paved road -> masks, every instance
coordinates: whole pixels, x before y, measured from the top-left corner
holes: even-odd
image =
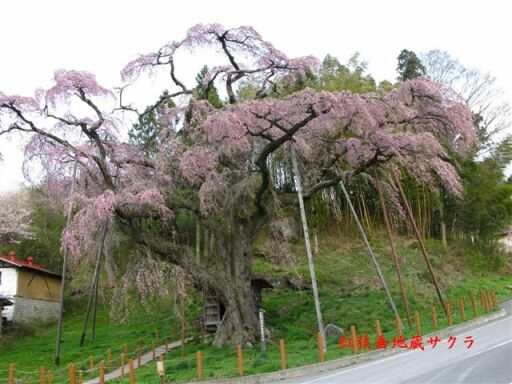
[[[508,311],[507,316],[483,325],[478,326],[455,335],[457,339],[453,349],[449,349],[445,338],[433,349],[426,343],[424,351],[415,350],[391,356],[383,359],[346,368],[291,380],[282,381],[278,383],[297,384],[355,383],[407,383],[413,384],[434,383],[438,384],[469,383],[487,384],[512,383],[512,300],[499,304]],[[468,349],[463,341],[466,336],[471,336],[475,343]]]

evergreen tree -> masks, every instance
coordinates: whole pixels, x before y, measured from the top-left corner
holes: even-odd
[[[426,75],[426,70],[424,66],[418,56],[412,51],[406,50],[408,49],[403,49],[400,53],[397,59],[398,59],[397,71],[399,75],[398,78],[399,81],[404,81],[418,77]]]

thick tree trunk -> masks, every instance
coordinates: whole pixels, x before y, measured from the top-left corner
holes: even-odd
[[[246,225],[238,224],[227,238],[217,236],[218,247],[223,262],[225,279],[214,287],[225,310],[223,318],[215,336],[214,345],[221,346],[226,344],[237,345],[249,342],[253,344],[258,340],[259,331],[255,292],[251,289],[251,266],[253,233]]]

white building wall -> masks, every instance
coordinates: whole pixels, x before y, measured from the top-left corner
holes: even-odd
[[[13,303],[15,302],[14,296],[15,296],[17,292],[17,288],[18,272],[16,268],[0,268],[1,277],[0,284],[0,294],[8,297],[12,299]],[[13,316],[13,306],[7,306],[2,313],[2,317],[6,317],[8,321],[11,321]]]
[[[16,295],[17,291],[17,286],[18,272],[16,268],[0,268],[1,279],[0,284],[0,294],[10,297]]]

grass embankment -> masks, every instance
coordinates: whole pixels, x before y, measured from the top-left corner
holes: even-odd
[[[396,324],[371,262],[362,245],[355,236],[342,238],[325,233],[320,238],[320,248],[315,260],[324,324],[332,323],[340,326],[349,334],[350,325],[356,325],[358,334],[367,334],[375,348],[375,320],[380,319],[383,335],[390,340],[396,335]],[[297,259],[296,268],[271,264],[265,256],[255,257],[254,271],[276,283],[276,289],[264,293],[264,305],[267,323],[274,331],[273,341],[269,342],[266,355],[260,355],[258,346],[244,348],[244,375],[280,370],[278,339],[285,339],[288,368],[318,362],[316,315],[310,290],[295,291],[284,284],[286,277],[300,275],[307,281],[309,274],[302,243],[298,240],[291,248]],[[479,313],[483,313],[479,293],[480,289],[496,291],[498,299],[512,297],[512,277],[504,266],[499,272],[490,272],[488,256],[472,252],[464,253],[460,247],[446,249],[436,242],[428,242],[432,262],[446,299],[454,303],[465,297],[466,320],[473,318],[469,293],[472,288],[476,295]],[[63,347],[62,370],[68,362],[82,362],[76,368],[86,370],[88,366],[87,357],[92,353],[95,357],[95,363],[102,358],[106,360],[106,352],[109,347],[116,348],[113,355],[118,362],[122,344],[127,343],[130,357],[134,359],[138,339],[142,337],[144,345],[149,345],[155,338],[155,329],[160,329],[160,339],[169,335],[173,322],[162,313],[155,316],[142,315],[132,323],[121,326],[108,325],[106,311],[101,310],[94,343],[89,341],[83,349],[78,348],[81,326],[81,316],[70,315],[66,321]],[[411,310],[420,313],[422,334],[433,332],[432,307],[437,304],[437,298],[420,251],[413,241],[398,239],[397,250],[401,259],[401,268]],[[188,343],[183,358],[178,350],[171,351],[166,358],[166,373],[171,381],[190,381],[196,378],[196,350],[203,351],[204,379],[238,376],[236,351],[229,347],[218,349],[211,348],[207,343]],[[42,364],[52,368],[55,338],[55,332],[52,328],[5,348],[0,355],[0,377],[5,377],[9,362],[16,362],[19,369],[33,372]],[[377,232],[371,239],[396,304],[406,326],[403,334],[407,338],[415,334],[414,321],[412,329],[408,327],[393,265],[385,238]],[[136,370],[137,383],[158,383],[155,364],[149,365]],[[329,340],[325,360],[352,354],[350,348],[338,349],[338,340]],[[444,312],[437,306],[439,329],[448,325]],[[453,324],[461,323],[459,310],[453,306]],[[200,304],[197,300],[189,312],[195,316],[200,310]],[[127,384],[128,378],[113,381]],[[261,245],[259,254],[265,254],[265,246]]]

